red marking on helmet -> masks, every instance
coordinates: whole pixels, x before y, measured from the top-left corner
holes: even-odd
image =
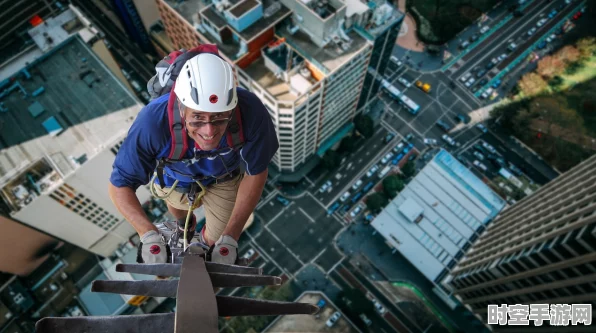
[[[159,246],[157,245],[152,245],[150,248],[150,253],[155,254],[155,255],[160,253],[161,250]]]
[[[218,99],[217,95],[214,94],[209,97],[209,101],[214,104],[217,103]]]
[[[219,251],[220,255],[225,256],[227,256],[229,254],[229,250],[225,247],[221,247]]]

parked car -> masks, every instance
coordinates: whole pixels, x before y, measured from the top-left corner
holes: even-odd
[[[282,205],[287,206],[290,204],[289,200],[288,200],[282,196],[281,195],[277,195],[276,198],[276,200],[282,204]]]
[[[501,54],[498,58],[499,62],[500,62],[506,59],[507,58],[507,54],[505,53]]]
[[[382,158],[381,163],[384,164],[388,163],[391,159],[393,157],[393,153],[390,152],[388,153]]]
[[[477,128],[484,133],[487,133],[488,131],[487,129],[483,124],[479,123],[476,125],[476,129]]]
[[[365,193],[369,191],[374,186],[374,182],[370,181],[372,182],[370,182],[363,188],[362,192],[366,192]]]
[[[404,142],[400,142],[399,144],[394,147],[393,151],[396,153],[398,153],[404,146]]]
[[[546,48],[547,44],[546,40],[541,41],[537,46],[537,49],[542,49]]]
[[[327,327],[333,327],[337,321],[338,321],[341,316],[340,312],[337,312],[337,311],[331,315],[327,321],[326,324]]]
[[[494,89],[493,88],[489,88],[487,89],[482,93],[481,98],[484,99],[488,98],[493,93]]]
[[[401,153],[397,155],[392,161],[392,165],[397,165],[405,155],[404,153]]]
[[[359,318],[364,322],[367,327],[370,327],[372,325],[372,321],[363,313],[359,315]]]
[[[450,145],[453,146],[457,145],[456,144],[455,140],[446,134],[442,136],[442,139]]]
[[[395,62],[397,66],[401,66],[403,64],[402,61],[401,61],[396,57],[395,56],[391,56],[390,59],[391,61]]]
[[[470,122],[469,121],[470,119],[464,115],[460,113],[459,113],[454,117],[457,122],[462,122],[466,124]]]
[[[473,163],[474,165],[480,169],[485,172],[487,171],[487,167],[483,164],[477,160],[476,159]]]
[[[392,133],[390,133],[386,135],[384,139],[384,142],[387,143],[393,139],[395,135]]]
[[[534,27],[530,29],[527,33],[528,36],[532,36],[536,31],[537,29],[538,28]]]
[[[549,13],[548,18],[550,19],[554,18],[557,14],[558,13],[557,9],[554,9]]]
[[[414,136],[413,135],[412,133],[408,133],[405,137],[405,140],[408,141],[412,140]]]
[[[496,154],[496,149],[491,145],[483,141],[482,143],[482,147],[483,147],[490,152],[494,154],[495,152]]]
[[[480,78],[486,74],[486,70],[484,69],[482,69],[476,73],[476,77],[479,78]]]
[[[398,80],[399,82],[408,88],[411,87],[412,84],[406,79],[403,77],[399,77]]]
[[[358,193],[351,199],[351,203],[354,204],[359,200],[360,200],[361,197],[362,199],[363,194],[364,193],[360,192]]]
[[[353,184],[352,189],[354,190],[358,190],[358,188],[362,185],[363,181],[359,179],[356,183]]]
[[[470,42],[466,40],[467,41],[462,41],[464,42],[460,43],[459,47],[460,49],[464,49],[468,47],[470,44]]]
[[[481,161],[484,160],[485,157],[484,156],[482,153],[475,151],[474,150],[473,154],[477,159]]]
[[[513,42],[508,45],[508,49],[511,53],[512,52],[517,48],[517,44]]]
[[[331,215],[340,207],[340,203],[338,202],[336,202],[332,205],[331,205],[327,211],[328,216],[329,215]]]
[[[485,68],[487,69],[485,70],[490,70],[495,66],[495,62],[494,64],[491,60],[491,62],[488,62]]]
[[[461,77],[460,80],[461,82],[465,83],[472,75],[472,73],[467,73]]]
[[[544,19],[539,20],[536,25],[537,27],[541,27],[549,20],[546,18],[542,18]]]
[[[425,144],[430,146],[437,145],[437,140],[435,139],[429,138],[425,138],[424,141]]]
[[[319,190],[320,193],[323,193],[327,191],[331,188],[332,184],[333,183],[329,180],[326,182],[325,182]]]
[[[387,310],[386,310],[380,302],[373,298],[372,301],[374,305],[375,309],[378,313],[382,315],[386,313]]]
[[[509,168],[512,172],[514,174],[517,176],[522,176],[523,174],[523,172],[516,166],[510,162],[509,164]]]
[[[327,302],[323,299],[320,299],[317,304],[316,306],[320,309],[323,309],[325,307],[326,303]]]
[[[494,89],[496,89],[501,85],[502,81],[501,79],[497,79],[492,85],[491,87]]]
[[[350,213],[351,218],[352,217],[353,218],[357,216],[362,210],[362,207],[358,206]]]
[[[372,166],[371,169],[370,168],[366,175],[367,177],[371,177],[373,175],[378,171],[379,167],[376,165]]]
[[[556,38],[556,35],[555,34],[551,34],[550,36],[546,38],[546,42],[549,43],[553,42]]]
[[[469,88],[470,87],[476,82],[476,79],[474,78],[470,78],[465,84],[465,86]]]
[[[483,86],[487,84],[488,83],[488,79],[487,78],[483,78],[482,80],[478,82],[478,86]]]
[[[442,120],[438,120],[436,123],[437,126],[443,130],[443,131],[448,132],[451,130],[451,126],[444,121]]]
[[[385,168],[381,170],[379,174],[379,178],[382,178],[386,176],[391,170],[391,166],[386,166]]]
[[[251,248],[241,257],[245,259],[250,259],[255,254],[255,250],[254,250]]]
[[[479,37],[479,33],[478,35],[477,33],[473,35],[469,38],[470,42],[472,42],[472,43],[478,40],[480,36]]]
[[[343,202],[347,200],[351,195],[352,194],[348,191],[346,192],[340,197],[340,201]]]
[[[488,26],[484,26],[480,29],[480,33],[483,34],[489,31],[490,27]]]

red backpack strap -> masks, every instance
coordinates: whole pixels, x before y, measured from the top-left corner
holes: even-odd
[[[172,88],[169,98],[167,107],[169,126],[170,133],[172,141],[170,151],[167,159],[177,160],[181,160],[184,156],[188,148],[188,139],[186,134],[184,122],[180,113],[178,104],[178,100]]]
[[[233,148],[235,150],[241,148],[244,142],[244,137],[240,107],[237,105],[233,112],[226,132],[226,136],[227,142],[229,147]]]

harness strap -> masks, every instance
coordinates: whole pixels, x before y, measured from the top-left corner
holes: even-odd
[[[240,109],[238,104],[234,110],[231,118],[228,124],[228,127],[226,133],[226,138],[229,148],[236,149],[242,146],[244,142],[244,135],[243,131],[241,114]]]
[[[172,142],[168,159],[181,160],[188,149],[188,140],[185,129],[185,126],[178,108],[178,101],[173,90],[170,94],[167,108],[170,134],[171,134]]]

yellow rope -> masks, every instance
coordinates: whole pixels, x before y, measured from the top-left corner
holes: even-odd
[[[157,177],[157,173],[154,173],[154,175],[151,180],[150,183],[150,191],[153,196],[159,199],[164,200],[168,198],[174,191],[179,181],[177,180],[176,179],[170,190],[162,196],[159,196],[155,191],[155,178]]]

